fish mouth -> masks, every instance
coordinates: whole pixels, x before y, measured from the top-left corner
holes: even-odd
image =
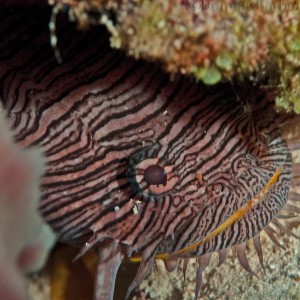
[[[178,258],[185,257],[189,256],[189,253],[193,251],[198,247],[214,237],[220,233],[227,229],[237,221],[244,217],[252,208],[255,204],[263,200],[265,196],[269,191],[271,187],[275,185],[278,181],[283,169],[283,167],[281,164],[276,170],[273,175],[267,183],[259,193],[255,197],[251,199],[223,222],[222,224],[213,230],[202,239],[201,240],[174,252],[170,253],[161,253],[155,255],[155,259],[167,260],[173,260]],[[134,255],[128,259],[132,262],[142,262],[142,255]]]

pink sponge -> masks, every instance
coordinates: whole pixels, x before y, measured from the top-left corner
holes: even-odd
[[[0,299],[13,300],[27,299],[23,281],[22,274],[35,271],[42,267],[45,262],[48,253],[55,241],[55,235],[41,217],[38,211],[38,207],[40,194],[39,187],[40,178],[44,171],[44,162],[40,151],[33,149],[23,150],[13,142],[13,136],[5,121],[0,108]]]

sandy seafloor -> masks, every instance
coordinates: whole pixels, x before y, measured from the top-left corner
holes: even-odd
[[[218,259],[218,255],[214,253],[212,261],[205,271],[204,276],[204,280],[199,300],[233,300],[237,299],[252,300],[300,300],[300,240],[283,235],[278,239],[285,245],[286,250],[280,249],[264,234],[262,237],[262,242],[266,274],[264,275],[259,264],[252,242],[249,243],[247,254],[252,269],[258,274],[259,278],[253,276],[245,271],[239,264],[237,259],[231,251],[227,259],[223,265],[217,268]],[[190,300],[194,299],[195,277],[197,266],[195,260],[191,260],[189,265],[185,282],[183,280],[183,276],[181,263],[175,272],[170,273],[165,270],[163,263],[157,262],[157,268],[154,267],[149,277],[141,283],[138,289],[134,291],[130,299],[139,300]],[[43,271],[28,278],[29,300],[50,300],[49,271],[49,264]],[[127,287],[138,267],[132,263],[121,266],[115,294],[115,300],[120,300],[124,299]],[[290,220],[294,232],[300,235],[300,217]],[[70,299],[63,300],[90,300],[90,298],[75,295]],[[294,155],[295,161],[300,161],[300,151]],[[300,194],[300,186],[296,189]],[[53,300],[62,300],[60,299],[50,299]],[[92,282],[90,287],[92,290]]]

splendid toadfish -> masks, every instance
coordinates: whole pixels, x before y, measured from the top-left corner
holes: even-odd
[[[41,180],[40,212],[62,242],[74,244],[81,247],[78,257],[93,248],[99,256],[95,285],[95,300],[113,299],[117,271],[123,261],[140,262],[139,270],[128,291],[128,295],[149,273],[155,259],[163,259],[168,270],[174,269],[179,258],[199,257],[196,293],[198,295],[204,270],[213,252],[218,252],[222,263],[229,249],[234,245],[241,265],[251,272],[245,253],[245,243],[252,238],[262,264],[260,232],[264,231],[276,242],[270,223],[289,232],[276,218],[283,208],[300,212],[294,205],[285,206],[289,196],[292,172],[292,164],[290,152],[278,128],[272,99],[257,87],[234,88],[229,84],[220,84],[214,87],[205,86],[178,75],[173,80],[156,65],[126,57],[124,53],[110,49],[107,32],[101,28],[79,34],[69,22],[58,22],[57,34],[62,60],[61,64],[57,63],[50,44],[48,27],[49,11],[9,8],[1,10],[0,43],[0,101],[14,134],[15,142],[23,148],[39,148],[46,160],[46,170]],[[299,195],[291,193],[290,198],[299,201]]]

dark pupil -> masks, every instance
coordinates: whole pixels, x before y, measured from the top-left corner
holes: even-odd
[[[148,184],[153,185],[158,185],[162,184],[165,185],[167,181],[167,176],[166,172],[163,167],[162,167],[158,165],[151,165],[147,167],[144,172],[144,179]]]

